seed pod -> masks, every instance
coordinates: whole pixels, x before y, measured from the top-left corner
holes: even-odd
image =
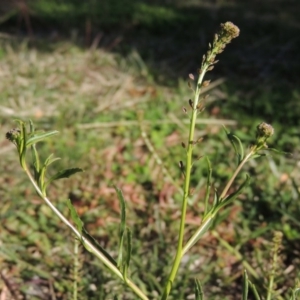
[[[202,85],[203,87],[207,87],[210,83],[210,80],[206,80],[208,81],[204,81]]]
[[[190,72],[189,77],[192,81],[193,80],[195,79],[193,74],[191,73]]]
[[[180,160],[179,165],[180,169],[183,170],[184,168],[183,162],[181,161]]]
[[[189,104],[192,109],[193,107],[193,102],[190,98],[189,100]]]
[[[186,146],[184,142],[181,143],[181,144],[183,148],[186,148]]]

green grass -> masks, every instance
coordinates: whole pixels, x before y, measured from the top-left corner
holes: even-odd
[[[73,249],[73,240],[68,231],[57,224],[51,213],[34,192],[19,167],[15,151],[4,138],[5,132],[16,126],[13,118],[32,119],[39,129],[60,131],[59,138],[41,145],[42,152],[52,152],[61,159],[59,168],[76,165],[88,171],[54,184],[48,193],[63,212],[67,213],[66,199],[70,197],[89,229],[103,246],[116,253],[117,245],[119,206],[112,184],[121,187],[128,202],[128,221],[134,235],[132,275],[139,273],[154,299],[169,271],[169,264],[175,253],[177,228],[179,224],[180,197],[174,183],[163,175],[162,168],[153,154],[145,145],[137,119],[141,111],[148,122],[143,127],[150,141],[175,183],[182,184],[182,178],[177,164],[184,155],[181,144],[186,138],[186,126],[182,109],[192,95],[186,84],[188,69],[195,70],[199,64],[201,49],[185,45],[183,49],[169,47],[176,40],[182,29],[178,24],[178,29],[157,52],[138,42],[137,52],[122,44],[118,50],[125,55],[83,50],[71,43],[43,45],[45,51],[29,47],[25,44],[16,46],[6,42],[1,45],[0,75],[1,153],[0,261],[3,277],[0,281],[0,291],[5,290],[4,278],[8,280],[17,292],[31,299],[47,299],[52,292],[59,299],[68,299],[72,286],[72,261],[69,254]],[[299,176],[297,161],[299,154],[299,131],[297,126],[299,111],[299,92],[295,86],[296,62],[293,66],[289,57],[278,58],[279,68],[272,69],[271,57],[285,48],[280,39],[288,26],[294,28],[291,22],[273,29],[272,22],[262,30],[266,33],[274,32],[268,44],[258,32],[247,33],[254,21],[244,25],[240,41],[231,45],[230,49],[246,69],[246,77],[226,53],[216,68],[215,76],[226,76],[227,80],[213,89],[203,119],[224,118],[234,121],[236,125],[226,125],[247,144],[253,143],[256,124],[263,120],[271,121],[275,128],[275,135],[270,146],[293,153],[294,157],[273,155],[250,164],[246,170],[253,178],[251,185],[233,205],[222,212],[215,225],[221,240],[208,233],[186,258],[180,269],[172,295],[173,299],[184,299],[193,294],[193,277],[200,277],[207,299],[235,299],[241,290],[242,264],[236,253],[231,252],[224,242],[230,243],[252,266],[259,277],[263,278],[269,265],[272,234],[275,229],[283,231],[282,269],[286,274],[278,273],[278,289],[285,293],[299,275],[299,194]],[[213,124],[198,124],[197,134],[205,137],[198,154],[209,156],[212,162],[214,188],[221,189],[236,163],[235,156],[217,119]],[[110,299],[112,290],[123,295],[124,299],[135,299],[129,291],[118,285],[118,281],[95,260],[82,250],[81,287],[82,299]],[[135,10],[135,15],[142,24],[136,30],[145,33],[143,37],[157,45],[165,38],[165,27],[176,28],[177,17],[182,10],[178,8],[154,7],[144,20]],[[187,220],[189,232],[200,222],[199,216],[203,209],[203,194],[207,172],[204,160],[199,160],[191,181],[196,190]],[[251,49],[242,57],[243,50],[251,45],[255,36],[269,52],[266,63],[274,72],[269,73],[262,79],[253,76],[262,66],[256,56],[257,64],[246,65]],[[248,273],[252,281],[263,291],[267,284]],[[196,14],[185,8],[191,21],[189,26],[197,26]],[[156,26],[150,15],[168,17]],[[168,244],[174,244],[174,253],[164,251]],[[219,11],[222,16],[228,14],[226,6]],[[177,74],[185,74],[185,79],[177,79]],[[177,72],[169,76],[172,65]],[[246,46],[238,51],[240,43]],[[158,122],[167,119],[170,123]]]
[[[139,68],[133,67],[132,60],[115,56],[101,51],[92,52],[82,51],[71,45],[58,47],[54,53],[43,53],[25,48],[13,50],[9,48],[1,63],[4,74],[1,89],[2,133],[14,127],[13,118],[33,119],[39,129],[60,129],[60,139],[42,144],[42,148],[52,152],[62,158],[59,168],[74,165],[85,168],[87,172],[55,184],[49,191],[49,196],[57,202],[60,209],[66,213],[65,199],[71,198],[90,231],[111,251],[117,247],[118,202],[112,184],[120,186],[128,202],[129,220],[135,240],[140,240],[133,245],[134,266],[131,273],[143,271],[141,277],[146,279],[154,297],[159,285],[168,272],[167,263],[175,253],[164,253],[165,245],[174,243],[180,204],[176,187],[162,175],[161,169],[152,153],[145,147],[138,124],[128,126],[125,121],[136,121],[138,111],[143,111],[145,120],[152,121],[144,127],[150,140],[175,182],[180,183],[182,179],[176,163],[183,155],[180,144],[184,137],[184,126],[181,107],[191,92],[181,84],[175,89],[154,84],[146,75],[141,77]],[[58,298],[66,299],[71,287],[71,262],[68,254],[72,249],[72,239],[64,228],[59,227],[49,211],[36,196],[18,166],[15,153],[2,137],[3,148],[1,169],[3,190],[1,214],[2,224],[1,238],[3,245],[1,249],[1,258],[5,276],[24,294],[30,293],[29,288],[38,290],[45,298],[51,283]],[[216,227],[222,239],[236,248],[254,268],[259,276],[263,275],[270,259],[268,242],[273,230],[283,230],[284,235],[283,264],[297,266],[297,248],[295,243],[299,237],[297,214],[299,208],[297,188],[291,184],[298,179],[293,161],[287,157],[273,156],[264,161],[255,162],[247,168],[255,179],[240,201],[223,211],[217,222],[223,225]],[[237,257],[224,249],[210,233],[188,256],[180,271],[172,297],[187,297],[191,292],[191,278],[200,276],[210,300],[224,295],[230,299],[241,289],[238,279],[242,273],[241,263]],[[218,122],[213,125],[198,125],[198,134],[205,136],[199,155],[208,154],[213,163],[215,188],[220,188],[227,178],[235,164],[234,155]],[[85,253],[81,253],[85,263],[82,268],[82,296],[90,299],[100,294],[91,287],[102,285],[102,300],[115,280]],[[191,181],[198,188],[187,221],[191,230],[198,221],[204,204],[199,203],[205,183],[206,167],[200,160]],[[253,134],[253,127],[231,127],[238,135]],[[281,277],[283,287],[292,286],[296,273],[294,269],[287,280]],[[46,292],[40,291],[34,280],[36,275],[42,282]],[[167,114],[171,124],[154,124]],[[96,128],[84,128],[83,124],[95,124]],[[227,221],[228,217],[234,218],[234,223]],[[12,109],[12,114],[7,113],[8,108]],[[217,86],[215,93],[222,88]]]

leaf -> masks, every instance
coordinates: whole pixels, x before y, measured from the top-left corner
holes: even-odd
[[[96,249],[100,251],[113,265],[117,266],[116,262],[105,249],[101,247],[99,243],[90,235],[84,227],[84,223],[83,222],[78,215],[77,212],[74,207],[70,200],[68,198],[67,205],[71,213],[71,217],[81,235],[88,239],[93,245]],[[84,247],[90,252],[90,250],[88,246],[83,242],[85,241],[81,239],[81,241]]]
[[[127,228],[127,241],[126,258],[125,266],[124,270],[123,275],[125,279],[126,280],[129,267],[131,258],[132,246],[132,234],[129,228]]]
[[[44,140],[50,137],[59,133],[58,131],[53,131],[49,132],[38,134],[35,133],[33,136],[26,141],[26,145],[27,147]]]
[[[277,154],[283,154],[284,155],[293,156],[293,154],[288,152],[284,152],[276,149],[274,148],[268,148],[264,150],[268,151],[273,152]]]
[[[204,201],[205,205],[204,216],[207,214],[208,210],[208,204],[211,188],[212,171],[212,169],[210,161],[208,157],[206,157],[206,158],[208,173],[206,186],[205,203]]]
[[[35,181],[38,181],[38,179],[40,171],[40,162],[39,155],[36,149],[35,145],[34,143],[31,147],[32,155],[33,164],[34,172],[34,177]]]
[[[204,299],[204,295],[200,280],[196,279],[195,280],[195,288],[194,286],[195,292],[195,300],[202,300]]]
[[[218,205],[220,201],[219,196],[216,189],[215,190],[213,203],[213,207],[217,206]]]
[[[84,236],[89,239],[89,240],[97,250],[99,250],[112,264],[117,267],[117,263],[109,253],[98,243],[94,237],[90,235],[84,227],[83,226],[82,231]],[[83,245],[90,253],[90,249],[86,246],[84,242],[83,241]]]
[[[248,287],[249,289],[248,282],[248,276],[246,270],[244,270],[243,279],[243,285],[242,296],[242,300],[247,300],[248,298]]]
[[[82,236],[82,232],[84,224],[83,222],[78,215],[77,212],[70,199],[67,200],[67,205],[69,209],[71,214],[71,218],[72,220],[75,224],[77,229],[80,233]]]
[[[58,160],[59,160],[61,159],[57,157],[53,157],[53,153],[52,155],[51,153],[45,161],[44,165],[47,167],[54,162]]]
[[[241,140],[235,135],[231,133],[223,126],[224,129],[226,133],[228,139],[232,145],[235,151],[238,156],[238,163],[239,163],[243,160],[244,156],[244,149]]]
[[[213,209],[212,209],[203,220],[200,226],[188,241],[185,246],[184,246],[182,251],[182,255],[186,253],[191,247],[197,243],[200,238],[207,232],[213,223],[215,215]]]
[[[72,168],[68,169],[65,169],[58,172],[54,175],[48,180],[49,183],[56,180],[64,178],[68,178],[73,175],[79,172],[83,172],[83,169],[79,168]]]
[[[250,287],[252,291],[255,298],[255,300],[261,300],[261,299],[258,293],[254,284],[249,280],[248,281],[249,287]]]
[[[259,154],[255,153],[257,154],[252,155],[251,158],[251,159],[255,159],[263,156],[267,156],[266,155],[265,153]]]
[[[45,176],[48,166],[54,162],[60,159],[61,158],[57,158],[53,157],[53,154],[52,154],[48,156],[39,172],[37,174],[38,181],[39,185],[42,190],[43,194],[46,195],[46,188],[48,184],[52,182],[52,180],[51,179],[46,182],[45,181]],[[35,148],[35,144],[34,144],[31,146]]]
[[[121,190],[115,186],[114,187],[117,193],[118,198],[120,202],[121,213],[120,217],[119,234],[119,245],[118,258],[117,260],[119,269],[123,264],[123,251],[124,235],[126,228],[126,204]]]

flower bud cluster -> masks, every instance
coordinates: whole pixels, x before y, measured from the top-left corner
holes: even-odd
[[[205,63],[209,66],[210,66],[218,62],[219,61],[215,61],[215,59],[216,55],[222,53],[225,48],[227,44],[231,42],[231,40],[239,36],[240,31],[238,27],[231,22],[227,22],[220,25],[220,29],[218,33],[216,34],[214,38],[213,45],[209,44],[209,49],[207,53],[203,58],[203,64]]]
[[[20,136],[21,131],[19,130],[21,129],[15,128],[13,129],[12,129],[6,133],[6,138],[10,141],[14,143],[16,143],[16,142]]]
[[[262,122],[257,126],[256,137],[256,144],[260,149],[260,147],[264,147],[267,148],[266,142],[268,138],[270,138],[274,133],[274,129],[271,125],[264,122]]]

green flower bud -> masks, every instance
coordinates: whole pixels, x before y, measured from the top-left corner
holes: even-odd
[[[274,134],[274,129],[271,125],[264,122],[263,122],[257,126],[257,138],[262,138],[263,136],[266,140]]]
[[[257,126],[256,139],[256,145],[259,147],[267,147],[267,145],[265,143],[267,139],[271,137],[274,133],[274,129],[271,125],[264,122],[262,122]]]

